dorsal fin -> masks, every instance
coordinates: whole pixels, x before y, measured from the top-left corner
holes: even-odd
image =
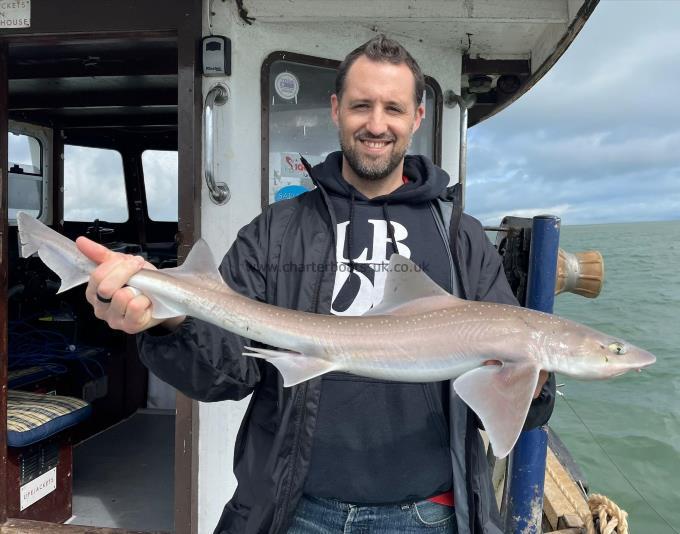
[[[387,273],[382,301],[364,315],[382,315],[389,314],[415,300],[427,297],[448,297],[452,302],[458,300],[438,285],[419,267],[409,259],[398,254],[392,254]]]
[[[226,285],[218,269],[217,264],[210,248],[206,241],[201,238],[195,243],[181,266],[167,269],[163,269],[163,271],[173,276],[181,278],[195,278],[218,283],[222,285]]]

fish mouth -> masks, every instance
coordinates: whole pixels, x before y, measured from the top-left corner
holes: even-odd
[[[647,362],[641,365],[638,365],[634,367],[635,371],[639,373],[641,373],[643,369],[648,367],[655,363],[656,359],[654,359],[654,361]]]
[[[655,363],[657,359],[654,355],[649,353],[645,353],[643,359],[642,357],[642,361],[637,362],[636,369],[639,372],[644,368],[648,367]]]
[[[637,356],[634,361],[629,364],[619,373],[613,376],[618,376],[625,373],[625,372],[633,370],[639,373],[643,371],[641,370],[652,365],[656,362],[656,357],[649,353],[645,353]]]

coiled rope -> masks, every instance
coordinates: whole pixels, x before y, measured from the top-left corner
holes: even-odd
[[[615,532],[618,534],[629,534],[628,524],[627,519],[628,513],[606,496],[599,494],[594,494],[590,495],[587,502],[589,510],[585,510],[583,503],[576,502],[571,495],[571,493],[562,483],[560,479],[548,465],[546,465],[546,471],[565,497],[573,507],[584,523],[586,528],[586,534],[611,534]],[[594,518],[599,519],[599,529],[596,527]]]
[[[629,534],[627,518],[628,513],[610,499],[603,495],[599,494],[591,494],[588,499],[588,505],[590,509],[590,514],[585,513],[581,516],[586,526],[587,534],[611,534],[616,531],[619,534]],[[599,518],[599,532],[595,526],[594,517]]]

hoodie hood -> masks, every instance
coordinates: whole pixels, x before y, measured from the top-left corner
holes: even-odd
[[[390,204],[405,203],[420,203],[433,200],[440,196],[450,182],[448,174],[436,166],[426,157],[406,155],[404,165],[404,175],[410,180],[390,194],[369,199],[350,184],[342,176],[342,164],[343,158],[341,150],[328,155],[325,161],[315,166],[312,170],[312,179],[331,194],[348,198],[353,197],[357,200],[381,204],[388,200]]]

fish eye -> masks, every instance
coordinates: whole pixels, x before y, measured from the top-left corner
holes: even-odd
[[[626,353],[626,350],[625,345],[619,342],[612,342],[608,347],[609,351],[614,354],[618,355],[622,355]]]

